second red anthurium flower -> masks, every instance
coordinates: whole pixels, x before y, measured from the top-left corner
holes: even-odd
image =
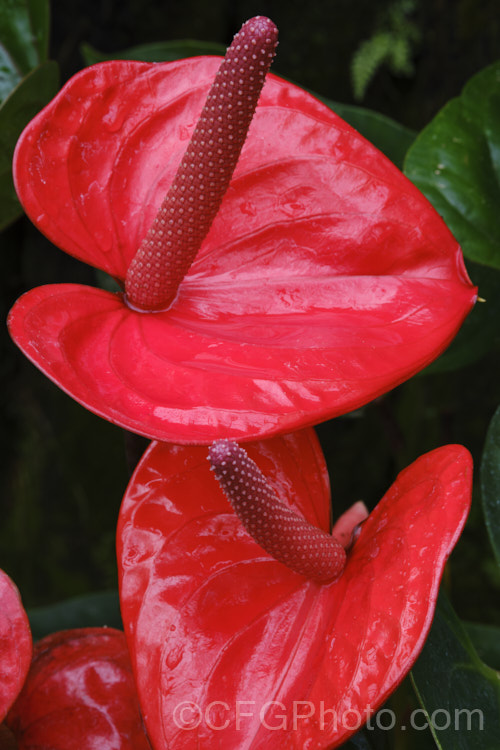
[[[6,724],[13,738],[13,747],[23,750],[152,750],[141,719],[126,641],[123,632],[107,627],[92,627],[55,632],[39,640],[34,647],[32,662],[22,690],[6,718]]]
[[[255,18],[245,24],[224,58],[202,57],[164,64],[119,61],[96,65],[77,74],[23,132],[15,154],[14,175],[19,197],[32,221],[60,248],[116,277],[124,289],[120,294],[71,284],[50,285],[27,292],[12,309],[9,322],[12,338],[43,372],[88,409],[125,428],[161,440],[182,443],[208,443],[222,437],[245,441],[312,424],[358,407],[404,381],[435,358],[449,344],[477,297],[468,278],[459,247],[433,208],[396,167],[323,104],[295,86],[272,75],[265,76],[276,47],[277,31],[269,19]]]
[[[404,470],[355,534],[353,544],[345,532],[346,552],[330,534],[330,493],[324,460],[313,430],[307,429],[240,447],[222,440],[210,449],[212,475],[205,448],[153,443],[139,464],[122,502],[117,535],[121,609],[145,725],[155,750],[213,748],[220,750],[330,750],[343,742],[367,720],[409,671],[420,651],[430,627],[443,568],[465,522],[470,502],[472,478],[471,456],[462,446],[448,445],[424,455]],[[359,508],[346,517],[352,528]]]
[[[30,665],[32,654],[32,638],[28,618],[22,604],[18,589],[13,582],[4,571],[0,570],[0,726],[5,716],[21,690]],[[0,735],[0,747],[2,744],[2,740]]]

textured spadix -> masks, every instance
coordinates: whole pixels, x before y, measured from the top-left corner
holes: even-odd
[[[233,177],[216,217],[168,312],[145,313],[132,310],[121,295],[81,286],[57,284],[32,290],[19,300],[9,316],[10,334],[28,357],[49,377],[87,408],[119,425],[152,438],[179,443],[209,443],[223,437],[240,441],[280,433],[353,410],[395,386],[428,364],[449,344],[477,297],[466,273],[459,247],[429,203],[390,162],[330,110],[304,91],[269,74]],[[221,61],[207,57],[157,65],[120,61],[96,65],[77,74],[25,130],[16,149],[14,173],[19,197],[32,220],[57,246],[122,280],[172,183]]]
[[[264,17],[255,17],[246,23],[234,38],[218,71],[188,146],[169,190],[152,225],[127,271],[126,284],[127,299],[132,305],[145,310],[167,309],[175,297],[182,280],[193,261],[219,209],[235,168],[277,45],[277,29],[271,21]]]
[[[211,445],[209,453],[211,466],[217,480],[244,526],[254,540],[275,559],[285,564],[289,569],[314,580],[325,583],[339,576],[344,568],[346,557],[344,548],[332,535],[308,522],[301,516],[281,502],[267,480],[255,463],[241,447],[226,440],[222,440]]]
[[[210,472],[206,448],[153,443],[142,459],[127,490],[120,513],[117,539],[122,613],[145,722],[155,750],[213,748],[220,750],[330,749],[340,744],[381,704],[409,670],[421,649],[431,622],[443,567],[465,521],[470,501],[472,472],[470,454],[460,446],[446,446],[421,457],[403,472],[362,525],[340,578],[326,586],[303,578],[269,556],[248,535]],[[283,503],[326,532],[330,530],[330,499],[323,460],[312,430],[304,431],[244,446]]]

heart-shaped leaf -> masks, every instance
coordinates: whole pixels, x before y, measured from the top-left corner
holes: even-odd
[[[150,745],[143,727],[125,638],[122,632],[108,628],[90,628],[64,631],[47,636],[35,645],[32,665],[22,692],[5,721],[17,740],[19,750],[35,748],[47,748],[57,750],[150,750]]]
[[[459,98],[451,100],[419,135],[409,151],[405,163],[405,173],[423,192],[442,216],[461,244],[466,258],[500,269],[500,218],[498,209],[500,191],[500,61],[478,73],[468,82]]]
[[[17,587],[5,573],[0,570],[0,713],[0,723],[2,722],[7,712],[21,690],[30,665],[32,653],[32,639],[28,619],[24,610]]]
[[[135,472],[122,504],[117,536],[122,613],[146,725],[156,750],[207,747],[232,750],[248,748],[333,748],[360,727],[407,673],[421,648],[430,625],[442,569],[466,519],[471,493],[471,458],[461,446],[446,446],[422,457],[404,471],[365,522],[347,560],[345,571],[338,580],[325,586],[306,580],[269,556],[247,534],[209,471],[206,449],[157,444],[151,445]],[[328,529],[329,501],[323,460],[312,431],[305,431],[248,445],[248,453],[270,481],[279,498],[321,528]]]
[[[410,377],[437,356],[450,342],[477,297],[464,269],[459,247],[430,205],[392,163],[320,102],[291,84],[269,75],[229,190],[172,307],[154,315],[131,309],[121,295],[70,285],[46,286],[24,295],[9,316],[13,339],[42,371],[84,406],[131,431],[175,443],[208,443],[219,437],[247,440],[311,424],[356,408]],[[18,193],[30,217],[47,236],[66,251],[122,280],[175,174],[220,61],[205,57],[155,65],[120,61],[100,64],[77,74],[25,131],[16,150],[14,171]]]

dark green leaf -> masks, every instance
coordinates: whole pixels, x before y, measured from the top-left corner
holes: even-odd
[[[15,145],[23,129],[36,114],[48,103],[57,92],[59,84],[58,66],[55,62],[49,61],[41,65],[26,76],[0,107],[0,229],[4,228],[23,212],[17,199],[12,178],[12,161]]]
[[[471,78],[459,97],[450,101],[420,134],[409,151],[405,163],[405,173],[432,202],[460,243],[467,258],[500,269],[500,61]]]
[[[493,669],[500,670],[500,627],[476,623],[465,623],[466,630],[481,660]]]
[[[446,598],[441,595],[429,636],[412,672],[415,688],[438,747],[444,750],[498,750],[498,739],[500,735],[500,680],[498,674],[481,662],[464,628]]]
[[[34,35],[34,44],[38,54],[39,62],[45,62],[48,58],[50,23],[50,9],[48,0],[27,0],[28,9],[31,22],[32,32]]]
[[[500,566],[500,406],[495,413],[489,427],[482,458],[481,471],[481,488],[483,507],[486,524],[495,555]]]
[[[47,55],[49,28],[49,7],[48,0],[3,0],[0,4],[0,104],[19,83],[23,77],[47,59]]]
[[[29,618],[33,638],[37,640],[53,632],[68,629],[87,627],[101,627],[106,626],[122,629],[118,592],[111,591],[91,594],[72,598],[53,605],[30,609],[27,613]]]
[[[402,167],[405,155],[416,137],[416,133],[382,114],[360,107],[337,103],[322,97],[318,97],[329,107],[371,142],[400,168]]]
[[[150,62],[156,62],[171,61],[195,56],[208,55],[215,55],[224,56],[226,49],[224,45],[187,39],[187,40],[153,43],[133,47],[119,52],[109,53],[103,53],[86,44],[81,45],[80,50],[86,64],[90,65],[107,60],[134,60]]]
[[[113,293],[123,291],[118,281],[105,272],[99,269],[95,269],[96,282],[99,287]]]

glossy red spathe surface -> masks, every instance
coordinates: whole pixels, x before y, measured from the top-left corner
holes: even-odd
[[[121,631],[108,628],[85,628],[55,633],[44,638],[35,645],[32,664],[23,691],[9,713],[6,722],[17,741],[19,750],[34,748],[47,748],[57,750],[151,750],[141,719],[125,637]]]
[[[0,723],[2,722],[7,712],[21,690],[30,665],[32,653],[32,641],[30,628],[27,616],[22,604],[18,589],[6,573],[0,570]]]
[[[117,531],[122,611],[146,725],[156,750],[194,750],[200,746],[225,750],[276,750],[326,750],[340,744],[377,708],[410,669],[421,648],[431,622],[443,567],[464,523],[470,502],[472,468],[470,454],[459,445],[444,446],[418,459],[402,473],[365,522],[349,554],[344,574],[332,584],[320,585],[307,580],[270,558],[245,532],[209,471],[205,449],[157,444],[152,445],[140,463],[125,495]],[[329,494],[323,459],[311,430],[247,445],[249,454],[269,479],[281,498],[322,529],[329,529]]]
[[[209,443],[220,437],[246,440],[291,430],[356,408],[398,384],[429,363],[448,345],[477,297],[467,276],[459,247],[429,203],[388,160],[320,102],[296,87],[269,75],[229,190],[195,261],[169,311],[151,314],[131,310],[119,295],[75,285],[46,286],[27,293],[11,311],[10,334],[25,353],[43,372],[84,406],[115,423],[149,437],[179,443]],[[19,197],[33,222],[59,247],[121,280],[173,179],[218,66],[219,58],[197,58],[159,65],[118,61],[90,67],[75,76],[25,130],[16,149],[14,172]]]

